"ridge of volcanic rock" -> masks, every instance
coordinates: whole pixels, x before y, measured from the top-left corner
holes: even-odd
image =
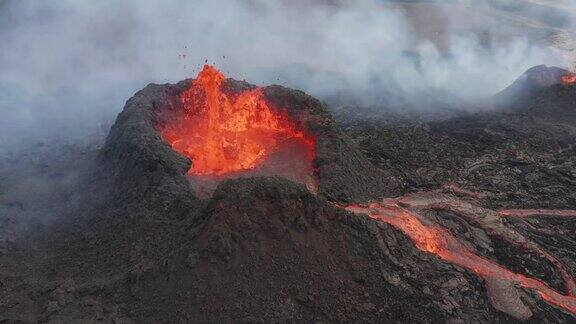
[[[341,202],[362,202],[402,193],[404,185],[393,175],[376,168],[360,153],[356,147],[339,129],[329,112],[325,104],[301,91],[275,85],[262,88],[265,97],[275,109],[279,109],[316,136],[317,142],[315,163],[319,194],[331,200]],[[157,125],[164,123],[171,118],[175,112],[183,109],[178,95],[190,87],[192,80],[188,79],[175,84],[149,85],[129,99],[112,128],[102,151],[101,160],[118,179],[123,179],[128,183],[139,178],[150,178],[144,185],[161,182],[164,177],[171,178],[182,184],[186,179],[186,173],[190,167],[190,160],[171,149],[170,145],[164,141],[156,130]],[[256,87],[246,82],[226,78],[221,86],[232,93],[238,93]]]

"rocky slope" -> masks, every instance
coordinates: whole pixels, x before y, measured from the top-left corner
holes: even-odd
[[[70,147],[67,155],[50,149],[41,167],[22,160],[2,163],[0,202],[3,212],[0,233],[5,243],[0,251],[0,322],[324,322],[506,322],[525,321],[574,322],[570,279],[576,275],[575,217],[538,215],[519,217],[498,210],[524,208],[576,209],[574,162],[575,121],[571,117],[575,107],[576,91],[573,85],[547,84],[513,96],[503,104],[495,98],[493,111],[432,120],[416,119],[350,110],[337,112],[335,121],[323,104],[301,92],[275,86],[265,88],[266,99],[298,120],[319,137],[316,162],[319,191],[314,195],[302,185],[274,177],[242,178],[222,182],[212,196],[204,200],[195,195],[186,176],[191,161],[171,150],[155,130],[155,124],[168,117],[164,112],[180,108],[177,94],[190,85],[188,80],[175,85],[149,85],[128,101],[102,148]],[[18,163],[32,171],[39,167],[50,179],[60,179],[67,169],[78,172],[73,181],[59,182],[62,188],[38,197],[52,197],[57,206],[42,204],[6,189],[20,177],[13,173]],[[399,215],[411,215],[427,229],[440,228],[445,234],[439,244],[405,226]],[[441,251],[470,253],[498,273],[492,278]],[[238,91],[250,85],[228,79],[229,91]],[[44,212],[55,216],[48,222],[38,215]],[[381,201],[377,205],[365,206],[367,201]],[[522,286],[523,277],[535,279]],[[543,291],[554,300],[542,299]],[[382,197],[405,197],[383,201]]]

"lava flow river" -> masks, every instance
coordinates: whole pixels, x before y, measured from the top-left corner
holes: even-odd
[[[540,280],[515,273],[491,260],[477,255],[463,244],[459,239],[443,228],[433,225],[428,225],[425,219],[419,214],[401,206],[397,200],[387,199],[380,203],[373,203],[367,206],[353,205],[345,208],[351,212],[366,214],[373,219],[389,224],[405,233],[415,244],[418,249],[435,255],[448,262],[470,270],[485,280],[492,303],[496,308],[505,307],[510,304],[509,310],[519,306],[505,293],[499,294],[490,288],[495,283],[517,284],[522,287],[536,291],[542,299],[567,311],[576,314],[576,297],[570,294],[566,295],[559,293]]]

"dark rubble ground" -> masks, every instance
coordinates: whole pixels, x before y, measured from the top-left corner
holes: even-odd
[[[438,120],[414,117],[413,113],[400,113],[388,114],[380,108],[370,107],[344,107],[333,113],[340,128],[353,141],[375,166],[397,175],[405,185],[408,191],[437,188],[450,183],[455,183],[466,189],[482,193],[484,206],[495,208],[543,208],[570,209],[576,207],[576,86],[556,83],[539,86],[527,86],[524,90],[515,84],[496,96],[492,103],[494,109],[476,113],[460,111],[453,117]],[[527,75],[548,73],[548,68],[540,67],[528,70]],[[526,83],[522,77],[517,83]]]
[[[378,107],[346,107],[336,110],[335,117],[341,129],[373,164],[398,176],[409,191],[429,190],[444,187],[457,187],[468,193],[476,193],[474,203],[496,210],[541,208],[556,209],[576,209],[576,86],[559,84],[557,80],[566,71],[540,66],[531,69],[515,83],[494,98],[490,103],[492,109],[474,113],[461,111],[451,118],[439,118],[429,111],[426,117],[409,112],[384,112]],[[510,217],[504,220],[508,227],[521,233],[554,254],[566,267],[572,276],[576,276],[576,231],[576,218],[543,216],[524,218]],[[477,238],[471,242],[480,254],[494,260],[519,273],[538,278],[561,291],[563,282],[551,265],[534,256],[532,252],[516,247],[494,237],[489,237],[489,245],[480,244],[485,238]],[[430,217],[466,242],[478,232],[478,228],[458,215],[440,210]]]
[[[545,113],[542,117],[521,107],[503,111],[465,115],[433,122],[396,119],[393,123],[380,112],[370,118],[356,110],[336,111],[336,126],[318,103],[302,93],[275,86],[270,88],[278,103],[296,101],[301,109],[315,108],[321,122],[315,125],[324,131],[327,187],[323,194],[312,195],[302,186],[275,177],[232,180],[221,184],[212,198],[203,201],[194,196],[184,175],[190,163],[169,149],[151,128],[158,109],[170,106],[179,86],[150,86],[129,101],[102,149],[96,145],[34,150],[30,154],[1,162],[0,203],[3,212],[0,233],[5,243],[0,251],[0,323],[25,322],[335,322],[515,322],[513,318],[495,309],[490,303],[482,280],[468,271],[418,250],[404,234],[390,226],[336,208],[332,202],[378,199],[378,190],[397,197],[409,191],[438,188],[449,182],[483,193],[478,203],[486,207],[521,207],[576,208],[573,184],[574,122]],[[498,238],[486,238],[481,229],[453,215],[438,212],[430,217],[477,246],[480,252],[520,272],[532,272],[559,287],[553,271],[535,257],[514,258],[519,250],[500,246]],[[573,266],[576,246],[570,244],[576,235],[572,219],[511,219],[505,223],[551,249],[557,257]],[[526,291],[522,299],[534,313],[529,322],[572,322],[576,318],[541,301],[534,293]],[[567,108],[562,102],[574,103],[574,91],[560,86],[542,88],[526,101],[528,105]],[[58,184],[58,190],[38,193],[10,190],[21,176],[15,171],[24,169],[33,176],[39,172]],[[543,236],[532,227],[559,228],[558,236]],[[361,185],[366,178],[371,189],[358,196],[353,187]],[[369,180],[375,169],[378,176],[387,175],[394,181]],[[63,202],[53,206],[35,202],[39,199]],[[363,174],[345,175],[356,164]],[[42,221],[42,213],[54,216],[50,221]],[[39,151],[44,156],[38,164]]]

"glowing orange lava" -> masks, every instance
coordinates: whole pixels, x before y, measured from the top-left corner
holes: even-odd
[[[568,84],[568,85],[572,84],[576,84],[576,74],[569,74],[562,77],[562,81],[564,84]]]
[[[544,300],[576,315],[576,297],[559,293],[540,280],[515,273],[488,259],[477,255],[462,243],[459,239],[443,228],[426,224],[419,215],[398,205],[395,200],[389,200],[382,203],[375,203],[365,206],[353,205],[346,207],[349,211],[368,214],[371,218],[391,225],[405,233],[415,244],[418,249],[433,254],[446,261],[472,271],[487,281],[500,280],[516,283],[525,288],[535,290]]]
[[[174,120],[158,129],[164,139],[172,145],[173,149],[191,159],[193,164],[188,174],[199,175],[220,175],[233,172],[253,169],[263,161],[285,140],[295,140],[305,147],[308,158],[312,161],[315,155],[315,138],[306,133],[284,113],[270,107],[264,96],[263,89],[255,88],[232,94],[223,91],[222,86],[226,76],[210,65],[205,65],[203,69],[192,83],[191,87],[180,95],[183,106],[183,113]]]

